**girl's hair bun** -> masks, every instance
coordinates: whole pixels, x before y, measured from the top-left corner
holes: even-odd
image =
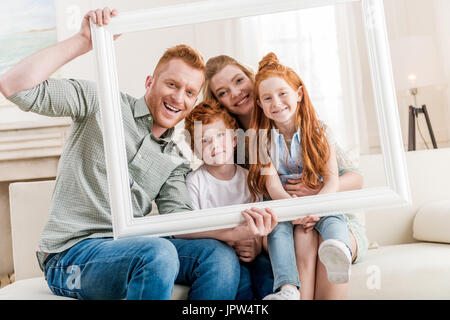
[[[271,69],[276,69],[279,64],[279,61],[277,56],[272,52],[270,52],[262,58],[262,59],[259,63],[259,67],[258,72],[262,71],[261,70],[266,68]]]

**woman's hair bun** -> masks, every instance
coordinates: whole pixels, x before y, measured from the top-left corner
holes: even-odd
[[[258,72],[265,68],[276,69],[276,68],[279,64],[279,61],[277,56],[272,52],[270,52],[262,58],[262,59],[259,63],[259,67]]]

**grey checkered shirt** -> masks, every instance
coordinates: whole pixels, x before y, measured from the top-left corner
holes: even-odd
[[[88,238],[107,237],[113,236],[101,124],[97,90],[95,83],[83,80],[63,79],[50,79],[35,87],[12,95],[8,99],[25,111],[30,111],[43,115],[55,117],[68,116],[74,120],[59,162],[55,187],[52,198],[49,218],[44,228],[39,243],[38,260],[42,269],[44,253],[55,253],[64,251],[80,241]],[[151,133],[153,119],[143,97],[139,100],[121,92],[121,103],[133,209],[134,217],[143,217],[151,211],[154,199],[160,214],[192,210],[191,201],[185,183],[185,178],[190,169],[188,161],[171,139],[174,129],[170,129],[159,139]]]

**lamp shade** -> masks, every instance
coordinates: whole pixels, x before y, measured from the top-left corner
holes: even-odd
[[[419,36],[414,37],[406,37],[390,41],[391,50],[391,54],[395,84],[397,90],[402,90],[437,85],[445,83],[442,60],[438,53],[433,37]]]

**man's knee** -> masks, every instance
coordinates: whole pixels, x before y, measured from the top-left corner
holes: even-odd
[[[205,244],[209,251],[207,260],[210,262],[212,268],[216,269],[216,272],[220,273],[222,278],[222,276],[232,278],[239,279],[240,273],[240,266],[239,261],[232,247],[220,241],[211,239],[207,239]]]
[[[178,255],[177,251],[175,247],[171,242],[166,239],[162,238],[151,238],[143,237],[144,239],[139,239],[137,244],[140,248],[137,253],[138,256],[146,267],[150,268],[155,269],[154,272],[162,272],[169,275],[176,276],[179,270],[179,262]]]

